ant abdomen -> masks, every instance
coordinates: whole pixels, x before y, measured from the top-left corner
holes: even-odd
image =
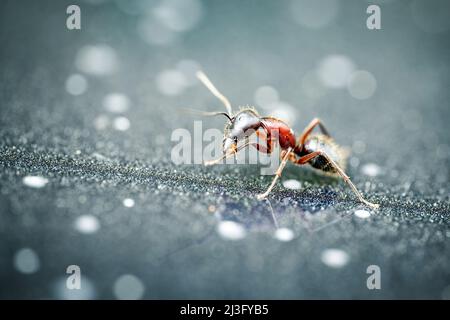
[[[321,134],[315,134],[308,137],[299,156],[303,156],[317,151],[322,151],[344,170],[345,170],[348,156],[349,152],[345,148],[338,145],[333,139],[328,136]],[[308,161],[308,163],[314,168],[330,174],[337,174],[336,167],[331,164],[325,156],[320,155]]]

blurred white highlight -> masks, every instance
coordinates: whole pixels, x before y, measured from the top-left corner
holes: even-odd
[[[14,257],[14,265],[17,271],[18,271],[25,274],[30,274],[34,273],[38,271],[40,267],[40,263],[39,258],[35,251],[29,248],[23,248],[16,252],[16,253]]]
[[[192,86],[192,85],[196,85],[198,82],[198,78],[196,77],[196,73],[197,71],[202,69],[202,68],[199,63],[193,60],[182,60],[177,63],[176,69],[181,72],[184,76],[185,78],[186,84]]]
[[[273,104],[279,101],[279,95],[278,91],[274,88],[270,86],[261,86],[255,91],[254,96],[254,100],[257,105],[266,108],[272,104]]]
[[[109,75],[117,71],[119,64],[117,56],[114,50],[110,47],[106,45],[101,44],[99,45],[90,45],[82,47],[78,52],[76,57],[75,64],[78,69],[83,72],[89,74],[97,76],[102,76]]]
[[[41,188],[43,187],[49,182],[47,178],[40,176],[25,176],[22,180],[25,185],[29,187],[36,188]]]
[[[165,70],[157,75],[156,82],[157,87],[160,92],[165,95],[170,96],[174,96],[182,94],[188,85],[188,81],[186,77],[183,73],[178,70]]]
[[[125,131],[129,129],[130,127],[130,121],[125,117],[118,117],[114,119],[113,124],[114,129],[121,131]]]
[[[294,233],[291,229],[285,228],[280,228],[275,231],[275,238],[279,240],[279,241],[286,242],[291,241],[294,237]]]
[[[381,168],[376,164],[372,163],[366,163],[368,164],[364,164],[361,168],[361,172],[366,175],[372,177],[378,176],[381,172]]]
[[[297,190],[301,188],[301,182],[297,181],[299,180],[292,179],[287,180],[283,181],[283,186],[288,189],[295,190]]]
[[[110,121],[108,117],[104,115],[99,115],[94,121],[94,125],[97,130],[103,130],[107,128],[110,123]]]
[[[145,287],[141,280],[135,276],[130,274],[126,274],[121,276],[115,281],[113,289],[114,294],[118,300],[138,300],[142,298],[145,291]]]
[[[321,62],[319,66],[318,73],[320,79],[324,86],[332,88],[341,88],[346,86],[350,75],[354,72],[355,68],[354,64],[348,57],[341,55],[331,55],[324,58]]]
[[[341,268],[345,266],[348,262],[349,258],[348,254],[344,251],[339,249],[327,249],[322,252],[321,259],[323,263],[329,267],[334,268]]]
[[[143,40],[149,44],[163,46],[171,44],[178,38],[177,34],[163,25],[160,24],[154,21],[152,17],[144,17],[139,20],[137,27],[137,31],[140,36]]]
[[[87,87],[87,81],[84,76],[83,76],[79,74],[71,74],[67,79],[65,85],[66,90],[69,94],[74,95],[80,95],[84,93],[86,91]]]
[[[354,213],[358,218],[365,219],[369,218],[371,215],[369,211],[363,210],[356,210]]]
[[[124,206],[129,208],[134,207],[135,203],[135,201],[134,200],[130,198],[127,198],[123,200],[123,204]]]
[[[217,227],[217,231],[222,238],[230,240],[239,240],[245,238],[246,234],[246,230],[245,229],[241,224],[231,221],[220,221]]]
[[[153,9],[153,15],[158,21],[169,29],[178,32],[184,32],[192,29],[200,20],[202,16],[202,3],[198,0],[162,0],[158,6]]]
[[[299,24],[307,28],[316,29],[322,28],[330,24],[336,18],[339,8],[339,4],[337,0],[292,0],[291,12],[295,21]]]
[[[287,103],[282,101],[277,102],[270,105],[270,110],[272,110],[269,115],[282,120],[289,124],[291,124],[295,123],[296,117],[296,110],[294,107]]]
[[[103,99],[102,103],[104,108],[108,111],[114,113],[123,113],[127,111],[128,111],[130,105],[130,101],[128,97],[126,95],[119,93],[111,93],[106,95]]]
[[[349,80],[348,78],[347,88],[352,97],[356,98],[361,100],[370,98],[374,93],[376,89],[377,85],[376,79],[370,72],[363,70],[358,70],[350,75]]]
[[[74,226],[76,230],[82,233],[86,234],[90,234],[94,233],[98,231],[100,227],[100,224],[98,220],[95,216],[91,215],[82,215],[76,219]]]

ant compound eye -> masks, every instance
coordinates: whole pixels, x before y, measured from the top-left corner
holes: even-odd
[[[238,140],[237,136],[234,136],[233,139],[236,144]]]

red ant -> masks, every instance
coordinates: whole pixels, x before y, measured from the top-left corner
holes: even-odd
[[[278,142],[281,150],[280,154],[281,162],[271,183],[266,192],[257,196],[259,200],[266,198],[275,185],[288,161],[292,162],[298,165],[303,165],[307,163],[316,169],[333,176],[341,176],[350,187],[361,202],[373,208],[378,208],[379,205],[366,201],[342,168],[345,168],[348,153],[346,149],[336,144],[319,118],[313,119],[297,140],[293,131],[286,123],[279,119],[272,117],[261,117],[253,108],[245,108],[233,115],[230,102],[224,95],[220,93],[203,72],[199,71],[196,74],[199,79],[226,107],[227,112],[204,112],[203,115],[223,115],[229,119],[224,131],[223,148],[223,156],[215,160],[205,162],[205,166],[216,164],[224,159],[234,155],[239,151],[250,145],[254,146],[259,152],[270,154],[274,146]],[[260,138],[266,141],[266,146],[257,143],[249,143],[248,138],[255,133]],[[313,129],[318,126],[322,134],[312,134]],[[246,143],[238,147],[238,142],[246,139]]]

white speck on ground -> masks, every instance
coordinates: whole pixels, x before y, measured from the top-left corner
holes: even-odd
[[[49,182],[47,178],[40,176],[26,176],[23,178],[23,182],[26,186],[34,188],[41,188],[43,187]]]
[[[111,93],[106,95],[103,99],[102,103],[104,108],[108,111],[112,113],[122,113],[128,111],[128,110],[130,106],[130,102],[129,98],[125,95],[121,93]]]
[[[246,234],[246,230],[245,229],[241,224],[231,221],[220,221],[217,227],[218,234],[225,239],[232,240],[239,240],[245,238]]]
[[[344,251],[339,249],[327,249],[322,252],[321,257],[322,262],[326,265],[332,268],[341,268],[345,266],[348,262],[349,258],[348,254]]]
[[[364,164],[361,168],[361,172],[366,175],[372,177],[378,176],[381,172],[381,168],[376,164],[372,163],[366,163],[368,164]]]
[[[90,234],[94,233],[98,231],[100,227],[100,224],[98,220],[95,216],[89,215],[83,215],[79,217],[78,217],[75,222],[75,229],[81,233]]]
[[[356,210],[354,214],[358,217],[364,219],[369,218],[371,215],[369,211],[363,210]]]
[[[130,208],[134,206],[135,204],[135,203],[134,199],[130,198],[127,198],[123,200],[123,205],[128,208]]]
[[[301,182],[297,181],[299,180],[292,179],[287,180],[283,181],[283,186],[288,189],[297,190],[301,188]]]
[[[275,231],[275,238],[281,241],[286,242],[291,241],[294,237],[294,233],[291,229],[285,228],[280,228]]]
[[[125,117],[118,117],[114,119],[113,125],[115,129],[121,131],[125,131],[129,129],[130,125],[130,121]]]

